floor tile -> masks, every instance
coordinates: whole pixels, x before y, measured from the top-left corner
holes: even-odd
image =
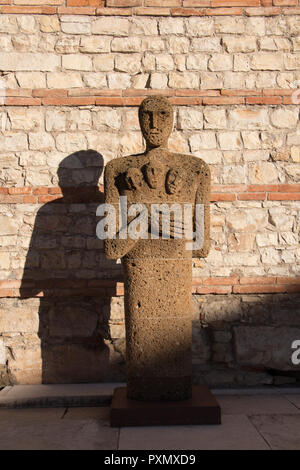
[[[222,425],[188,426],[134,427],[127,427],[121,428],[120,432],[119,449],[126,450],[136,450],[140,449],[145,450],[195,450],[199,449],[216,450],[234,449],[257,450],[269,449],[267,445],[263,439],[252,425],[246,416],[242,415],[224,415],[222,419]]]
[[[66,411],[66,408],[50,408],[18,409],[10,409],[0,408],[0,420],[2,425],[5,420],[10,423],[26,421],[38,421],[42,422],[50,420],[57,420],[61,419]]]
[[[101,420],[109,424],[110,411],[109,407],[76,407],[72,408],[68,408],[66,413],[63,418],[64,419],[88,419]]]
[[[300,394],[288,394],[290,395],[285,395],[285,398],[300,410]]]
[[[41,422],[33,421],[29,422],[27,419],[22,422],[18,420],[13,424],[7,421],[1,422],[2,428],[6,430],[0,434],[0,450],[97,450],[101,449],[108,450],[113,450],[117,448],[118,436],[118,429],[114,429],[103,425],[101,421],[91,420],[66,420],[62,419],[58,420],[51,420]]]
[[[252,416],[249,418],[256,428],[265,439],[273,450],[300,450],[300,415],[264,415]]]
[[[235,396],[219,395],[216,398],[221,407],[222,414],[244,414],[248,415],[257,414],[279,414],[300,413],[294,405],[283,396],[269,395],[237,395]]]

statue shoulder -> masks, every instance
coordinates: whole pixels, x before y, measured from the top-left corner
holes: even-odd
[[[193,155],[189,154],[177,154],[179,159],[181,160],[181,164],[188,166],[192,171],[194,171],[199,174],[207,177],[210,178],[210,169],[208,164],[202,159]]]
[[[120,173],[125,171],[130,167],[136,164],[138,157],[142,157],[144,154],[138,154],[134,155],[131,155],[119,157],[113,159],[108,162],[105,167],[105,172],[108,174],[115,174]]]

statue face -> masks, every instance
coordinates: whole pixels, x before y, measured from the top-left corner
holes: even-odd
[[[146,165],[145,170],[145,177],[146,181],[150,187],[150,188],[154,189],[161,185],[164,177],[163,166],[158,162],[151,162]]]
[[[172,169],[167,173],[166,182],[166,187],[168,194],[173,194],[180,190],[182,184],[182,180],[181,176],[177,170],[173,169]]]
[[[148,147],[153,148],[161,146],[166,143],[171,133],[173,125],[173,112],[172,107],[165,97],[158,96],[154,96],[145,99],[140,106],[139,111],[140,126]]]

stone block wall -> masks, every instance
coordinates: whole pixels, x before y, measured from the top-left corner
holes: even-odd
[[[299,367],[291,362],[292,342],[300,339],[300,257],[299,238],[300,216],[300,126],[299,122],[300,84],[300,6],[297,0],[81,0],[0,0],[0,13],[0,384],[33,383],[93,382],[124,379],[124,327],[122,270],[120,263],[105,260],[102,243],[96,237],[96,208],[102,200],[103,167],[110,159],[144,150],[137,114],[138,105],[145,96],[156,93],[166,95],[175,107],[175,124],[169,147],[174,151],[197,155],[209,163],[212,171],[211,230],[211,252],[206,260],[194,259],[193,275],[194,373],[195,381],[217,386],[229,386],[292,383],[299,379]]]

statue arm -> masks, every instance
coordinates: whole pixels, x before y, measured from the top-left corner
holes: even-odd
[[[208,256],[210,248],[210,203],[211,183],[210,170],[207,164],[203,161],[205,177],[203,178],[203,182],[198,186],[196,194],[195,203],[204,205],[204,240],[202,248],[193,252],[193,257],[197,258],[204,258]]]
[[[116,219],[116,237],[113,239],[109,239],[109,238],[104,241],[104,246],[105,254],[108,259],[118,259],[124,257],[134,247],[138,240],[133,239],[129,238],[123,239],[120,238],[119,215],[120,210],[119,203],[119,192],[116,186],[115,179],[115,173],[113,165],[109,164],[105,167],[104,178],[104,186],[105,204],[111,204],[115,207]],[[129,218],[127,225],[131,222]]]

